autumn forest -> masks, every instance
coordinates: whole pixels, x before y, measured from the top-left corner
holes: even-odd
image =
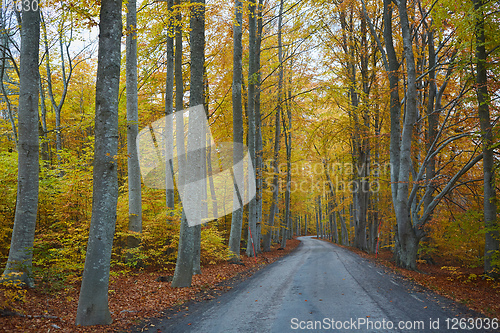
[[[279,247],[285,249],[295,236],[312,235],[369,254],[390,253],[395,267],[416,271],[419,263],[452,262],[458,267],[480,268],[485,280],[500,277],[500,240],[497,201],[498,149],[500,105],[500,3],[487,0],[248,0],[244,1],[182,0],[22,0],[2,0],[0,4],[0,263],[2,268],[0,309],[15,308],[26,287],[62,289],[77,285],[79,294],[76,324],[81,326],[111,324],[108,295],[109,279],[121,272],[153,271],[170,277],[172,288],[190,287],[203,268],[223,262],[239,264]],[[148,173],[140,138],[146,134],[153,151],[177,156],[175,161],[158,157],[158,174]],[[165,118],[167,135],[186,142],[175,147],[155,136],[158,120]],[[222,187],[215,177],[231,168],[229,192],[215,200]],[[203,154],[194,153],[196,128],[203,128]],[[229,161],[218,160],[230,142]],[[189,179],[205,179],[195,188],[189,186]],[[188,200],[200,207],[193,216]],[[235,178],[246,170],[241,184]],[[160,176],[162,185],[150,179]]]

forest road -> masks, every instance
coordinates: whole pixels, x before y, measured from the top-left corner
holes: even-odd
[[[426,289],[407,281],[370,261],[362,258],[351,252],[327,242],[310,237],[299,237],[301,243],[297,249],[287,256],[259,271],[251,277],[216,299],[204,302],[199,306],[190,308],[189,312],[180,313],[170,319],[155,320],[155,327],[149,327],[149,331],[175,333],[196,332],[207,333],[236,332],[240,333],[283,332],[317,332],[324,331],[347,332],[458,332],[470,331],[459,327],[462,318],[462,328],[476,328],[471,331],[486,332],[487,322],[480,315]],[[475,322],[465,320],[473,317]],[[482,323],[483,329],[476,329]]]

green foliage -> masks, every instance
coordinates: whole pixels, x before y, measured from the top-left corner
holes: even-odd
[[[61,160],[66,163],[61,163],[58,168],[51,168],[41,167],[40,180],[39,208],[37,226],[37,234],[35,238],[33,263],[36,282],[44,292],[50,292],[62,289],[72,282],[78,279],[83,270],[91,215],[92,183],[91,150],[94,149],[90,146],[77,153],[64,150],[60,152]]]
[[[171,212],[165,208],[165,193],[158,190],[143,188],[143,229],[140,235],[128,231],[128,198],[126,193],[120,196],[118,204],[118,217],[113,254],[113,263],[115,267],[134,268],[139,266],[172,267],[176,262],[179,237],[180,221],[182,211],[180,207]],[[228,259],[229,253],[223,237],[214,225],[204,225],[201,231],[201,263],[205,265]],[[127,237],[138,237],[142,240],[138,248],[127,249]]]
[[[33,270],[37,284],[45,292],[51,292],[55,290],[60,290],[66,287],[72,282],[78,279],[83,270],[88,236],[88,224],[80,225],[80,226],[69,223],[60,223],[56,226],[60,229],[51,233],[36,236],[34,249]]]
[[[493,268],[491,273],[490,271],[489,274],[491,274],[491,276],[500,276],[500,252],[499,250],[495,250],[492,256],[491,264]]]
[[[5,260],[8,255],[8,251],[9,247],[15,213],[15,207],[17,191],[17,152],[11,153],[4,151],[0,153],[0,171],[0,192],[2,194],[0,198],[0,261]]]
[[[484,228],[482,211],[470,210],[452,218],[447,219],[443,218],[438,223],[432,224],[432,237],[436,252],[448,257],[457,259],[464,264],[474,268],[483,265],[484,245]]]
[[[23,283],[18,279],[13,278],[21,273],[11,272],[13,273],[9,273],[9,276],[1,275],[0,278],[0,309],[13,309],[15,310],[14,306],[16,302],[25,302],[25,298],[27,290],[23,288]]]
[[[209,225],[201,229],[201,264],[214,264],[219,261],[229,260],[231,253],[228,248],[224,243],[224,239],[220,233],[215,226]]]
[[[37,228],[34,246],[33,272],[37,287],[43,292],[48,293],[64,289],[81,278],[85,259],[92,205],[92,158],[93,144],[87,144],[78,152],[67,150],[60,151],[61,162],[58,166],[42,165],[40,169],[40,183]],[[176,264],[181,208],[169,213],[165,207],[165,192],[143,188],[143,234],[134,234],[128,231],[128,201],[126,177],[117,206],[117,224],[113,252],[113,265],[128,271],[145,266],[169,268]],[[0,152],[0,166],[3,171],[0,175],[0,190],[4,194],[0,199],[0,251],[3,261],[7,258],[14,217],[17,185],[17,153]],[[202,264],[210,264],[227,258],[227,250],[223,239],[214,226],[204,226],[202,232]],[[14,300],[20,299],[14,286],[9,285],[3,298]],[[132,236],[141,238],[141,246],[131,249],[127,249],[127,238]]]

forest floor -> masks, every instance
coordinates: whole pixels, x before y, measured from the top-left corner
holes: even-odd
[[[81,281],[66,285],[58,290],[42,290],[43,288],[28,289],[24,295],[24,301],[16,301],[10,310],[0,309],[0,332],[122,332],[133,326],[144,325],[144,331],[156,332],[153,327],[143,320],[147,318],[164,316],[174,309],[184,309],[183,304],[190,301],[201,301],[210,299],[225,291],[267,265],[289,253],[299,245],[300,241],[295,239],[288,241],[285,249],[279,249],[279,245],[274,245],[271,251],[258,256],[257,260],[242,255],[242,265],[233,264],[222,262],[202,268],[202,274],[193,276],[192,287],[182,288],[172,288],[169,282],[157,282],[158,277],[173,275],[173,269],[169,272],[148,269],[140,271],[122,271],[112,270],[110,278],[109,293],[109,304],[113,320],[112,325],[102,326],[80,327],[74,325],[78,303],[78,296]],[[5,297],[16,290],[0,287],[0,304],[5,304]]]
[[[421,261],[417,263],[417,271],[413,271],[396,267],[392,252],[385,250],[381,250],[377,257],[375,254],[369,254],[356,248],[351,247],[341,246],[365,258],[387,267],[396,273],[441,295],[460,303],[473,310],[482,314],[487,317],[500,319],[500,281],[493,280],[484,276],[483,268],[469,268],[447,258],[433,257],[434,263],[432,264]]]
[[[279,245],[274,245],[272,251],[259,256],[256,260],[242,255],[243,266],[222,262],[202,268],[202,275],[194,275],[192,288],[171,288],[169,282],[157,282],[158,277],[172,275],[174,270],[168,272],[149,269],[138,271],[123,271],[113,270],[110,278],[109,297],[110,310],[114,321],[110,326],[78,327],[74,325],[77,307],[80,282],[76,282],[54,290],[43,288],[27,290],[23,301],[18,301],[13,304],[12,313],[0,308],[0,331],[5,332],[122,332],[133,326],[142,326],[143,331],[155,332],[154,325],[143,319],[162,316],[166,317],[173,312],[185,310],[192,303],[214,298],[270,263],[291,252],[300,242],[295,239],[288,242],[285,250],[278,250]],[[406,270],[396,267],[390,251],[382,250],[377,257],[352,247],[344,247],[371,261],[384,266],[404,277],[489,317],[500,318],[500,282],[485,278],[481,268],[467,268],[443,258],[434,258],[435,264],[418,262],[418,272]],[[3,304],[5,296],[14,290],[0,287],[0,304]]]

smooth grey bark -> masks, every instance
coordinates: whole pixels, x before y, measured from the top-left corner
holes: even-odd
[[[184,210],[183,208],[181,218],[180,231],[177,260],[171,287],[187,287],[191,285],[193,271],[194,241],[194,228],[189,227]],[[179,176],[179,184],[186,184],[185,173],[187,163],[184,144],[176,144],[177,149]],[[176,117],[176,134],[177,142],[184,142],[184,115],[183,110],[177,110]],[[180,100],[181,104],[177,105],[177,108],[182,107],[182,100]]]
[[[121,13],[122,9],[122,0],[102,0],[100,10],[98,63],[96,87],[95,149],[93,171],[93,192],[92,213],[88,243],[76,318],[76,325],[103,325],[110,324],[112,320],[108,305],[108,289],[111,253],[115,228],[118,191],[117,166],[118,140],[118,101],[120,76],[122,21]]]
[[[394,47],[392,25],[392,0],[384,0],[384,38],[387,55],[387,73],[389,78],[390,98],[390,120],[391,124],[390,145],[391,184],[392,198],[395,212],[396,210],[396,205],[398,188],[399,166],[400,159],[401,111],[401,107],[399,93],[399,75],[398,73],[400,65]]]
[[[171,287],[187,287],[191,286],[194,249],[194,229],[188,226],[185,213],[183,208],[181,218],[177,260]],[[182,34],[180,25],[176,25],[175,63],[176,99],[176,141],[184,143],[184,119],[182,65]],[[178,167],[179,171],[178,179],[179,183],[185,184],[186,157],[184,144],[177,144]],[[179,13],[176,20],[180,20]],[[176,5],[181,2],[177,0]]]
[[[181,23],[182,19],[182,15],[180,11],[178,11],[176,16],[175,35],[175,64],[174,69],[176,96],[175,103],[175,107],[176,111],[180,111],[184,109],[183,103],[184,91],[183,83],[182,62],[183,48],[182,31],[182,27]],[[175,0],[175,6],[180,5],[180,0]]]
[[[319,220],[320,220],[319,213],[321,209],[320,204],[320,197],[319,195],[316,199],[316,209],[315,213],[316,221],[316,237],[319,239],[321,235],[321,232]]]
[[[369,251],[372,253],[376,253],[378,249],[377,245],[379,237],[379,227],[381,222],[379,218],[380,202],[380,191],[375,191],[372,194],[371,205],[371,209],[372,221],[370,227],[371,232],[370,236],[371,244],[369,247]],[[375,104],[374,128],[375,132],[375,138],[381,138],[381,125],[380,108],[378,104]],[[381,166],[380,155],[380,140],[377,140],[374,145],[374,154],[375,165]],[[373,180],[376,184],[380,184],[380,176],[381,174],[379,170],[375,170]],[[373,61],[373,65],[376,66],[378,60],[374,57]]]
[[[354,137],[355,151],[355,155],[358,171],[356,175],[357,187],[356,199],[358,200],[357,205],[357,221],[355,231],[355,246],[362,250],[368,250],[366,233],[367,225],[368,209],[370,198],[369,182],[370,172],[370,143],[369,139],[370,135],[369,131],[370,127],[369,104],[368,98],[371,86],[368,76],[368,56],[367,25],[365,17],[361,17],[361,35],[360,48],[365,52],[360,52],[361,82],[361,87],[363,94],[361,95],[362,107],[354,110],[353,113],[355,125],[359,132]],[[359,112],[362,116],[362,122],[358,116]],[[352,79],[355,80],[354,74]]]
[[[172,287],[185,287],[191,285],[192,277],[192,271],[194,251],[194,229],[189,227],[186,218],[185,213],[183,209],[181,219],[177,261],[172,282]],[[175,36],[175,73],[176,95],[176,142],[184,142],[184,125],[183,112],[184,108],[183,101],[184,90],[183,86],[182,63],[182,26],[176,23]],[[178,180],[180,184],[185,184],[184,176],[187,164],[184,145],[177,144],[178,167],[179,171]],[[176,17],[176,22],[181,22],[182,17],[179,11]],[[176,0],[174,4],[179,5],[180,0]]]
[[[236,144],[233,150],[233,164],[235,167],[235,175],[236,179],[241,179],[243,175],[243,168],[237,166],[237,163],[243,159],[243,152],[238,145],[243,145],[243,129],[242,92],[242,26],[243,6],[241,1],[235,0],[234,5],[234,14],[235,16],[233,28],[233,83],[232,87],[233,129],[233,140]],[[241,236],[243,217],[243,207],[240,206],[239,198],[236,191],[240,192],[239,194],[242,198],[244,189],[236,189],[233,198],[233,207],[239,206],[238,210],[233,208],[229,241],[229,246],[232,256],[231,260],[235,261],[239,261]]]
[[[256,151],[256,127],[255,104],[256,86],[257,72],[258,70],[256,62],[256,43],[257,27],[256,4],[256,0],[250,0],[249,5],[249,59],[248,82],[248,94],[247,99],[248,105],[247,109],[248,127],[248,146],[251,162],[254,167],[256,164],[256,159],[255,155]],[[257,223],[258,219],[257,214],[257,204],[256,197],[250,200],[248,207],[248,225],[249,229],[246,253],[249,257],[254,257],[254,248],[259,246],[258,238]],[[252,176],[248,172],[248,176],[256,177],[256,174],[254,170]]]
[[[483,10],[484,0],[473,0],[474,8],[476,12],[475,32],[476,42],[476,88],[478,104],[478,109],[483,145],[483,176],[484,198],[483,204],[485,231],[484,266],[485,273],[493,277],[500,277],[499,253],[499,227],[497,221],[497,200],[495,182],[494,159],[493,136],[492,132],[493,124],[491,123],[489,107],[490,101],[487,78],[487,58],[484,14]]]
[[[283,61],[282,50],[281,31],[283,7],[283,0],[281,0],[280,3],[278,29],[278,53],[279,63],[278,86],[278,93],[275,120],[275,130],[274,151],[273,168],[274,173],[272,187],[273,194],[268,223],[270,229],[264,238],[264,251],[270,251],[272,236],[272,232],[276,216],[278,213],[279,185],[279,156],[280,144],[281,128],[280,123],[281,119],[283,78]]]
[[[13,230],[8,260],[1,280],[19,280],[25,286],[34,287],[32,272],[33,245],[34,241],[38,202],[39,184],[39,150],[38,127],[39,74],[38,63],[39,59],[40,15],[39,10],[33,11],[29,10],[22,13],[20,64],[19,78],[20,82],[18,133],[18,179],[17,198]]]
[[[412,34],[409,23],[407,9],[407,4],[406,0],[399,1],[399,12],[400,22],[407,73],[405,113],[401,139],[398,184],[397,182],[396,216],[398,231],[395,252],[396,262],[398,266],[410,269],[415,269],[419,241],[422,236],[416,234],[411,221],[409,197],[410,174],[412,166],[411,152],[413,129],[416,120],[417,112],[417,98],[416,75],[415,62],[413,50]]]
[[[259,2],[256,13],[257,17],[257,30],[255,55],[255,67],[256,71],[255,90],[255,137],[255,162],[256,184],[257,219],[257,231],[258,239],[256,243],[256,249],[257,253],[262,253],[261,242],[262,234],[261,229],[263,217],[263,183],[262,174],[263,164],[262,160],[263,144],[262,132],[261,109],[260,95],[261,91],[260,84],[261,86],[261,72],[260,68],[261,58],[261,47],[263,27],[263,20],[262,16],[263,4],[263,0],[259,0]]]
[[[192,1],[193,4],[190,21],[191,65],[190,90],[190,107],[194,107],[198,105],[204,105],[205,99],[204,93],[205,53],[205,0]],[[201,232],[201,225],[194,226],[194,245],[193,270],[193,274],[201,274],[200,260]],[[205,170],[201,170],[204,166],[205,155],[201,156],[195,155],[192,157],[196,160],[190,165],[197,165],[200,174],[206,174]],[[206,125],[206,120],[198,122],[200,127]]]
[[[204,104],[204,63],[205,33],[205,4],[204,0],[198,1],[191,1],[190,35],[191,55],[190,100],[190,107],[193,107]],[[189,226],[184,215],[181,224],[177,261],[172,283],[172,287],[186,287],[191,285],[193,274],[197,274],[201,273],[200,264],[201,227],[199,224],[193,227]],[[187,162],[192,167],[194,172],[190,172],[186,177],[193,177],[185,180],[184,184],[190,183],[189,179],[196,179],[197,174],[201,174],[202,170],[204,155],[190,153]],[[203,126],[206,122],[205,118],[201,119],[196,119],[190,118],[188,132],[188,147],[192,147],[196,145],[197,135],[189,135],[194,132],[201,133],[195,126]],[[189,194],[194,202],[201,201],[200,193],[196,190]],[[180,130],[184,128],[177,123],[176,127],[178,131],[178,138],[180,138]],[[181,117],[176,117],[179,123]],[[202,216],[196,216],[195,219],[200,218]],[[176,84],[180,83],[176,79]],[[178,149],[182,146],[178,144]],[[179,169],[181,172],[181,167],[179,164]],[[178,151],[178,156],[181,156]]]
[[[321,238],[324,238],[324,230],[323,226],[322,205],[322,199],[321,201],[322,194],[318,195],[317,203],[318,205],[318,213],[319,231],[319,235],[317,235]]]
[[[128,231],[136,233],[142,233],[142,213],[141,190],[141,178],[138,153],[136,141],[138,133],[138,102],[137,79],[137,15],[136,0],[129,0],[127,6],[127,19],[126,23],[127,27],[126,44],[126,87],[127,109],[127,151],[128,157],[127,161],[128,171],[128,196],[129,210]],[[128,248],[136,248],[140,243],[140,236],[136,235],[129,235],[127,239],[127,244]]]
[[[283,123],[285,141],[286,155],[287,160],[286,165],[287,165],[286,176],[285,203],[285,226],[282,240],[281,247],[286,248],[286,238],[291,239],[292,237],[291,233],[292,229],[291,224],[291,187],[292,183],[291,179],[292,175],[291,169],[292,139],[292,119],[291,108],[292,94],[291,90],[292,80],[292,64],[290,64],[289,84],[288,91],[288,95],[286,100],[287,118]]]
[[[167,209],[173,210],[175,203],[173,160],[171,159],[173,156],[173,133],[173,126],[172,117],[167,117],[173,113],[174,71],[174,17],[170,16],[168,21],[166,50],[167,54],[166,92],[165,97],[165,105],[166,125],[165,132],[166,154],[167,161],[166,166],[166,205]],[[172,12],[173,0],[168,0],[167,5],[169,12]],[[170,215],[174,214],[171,210]]]

